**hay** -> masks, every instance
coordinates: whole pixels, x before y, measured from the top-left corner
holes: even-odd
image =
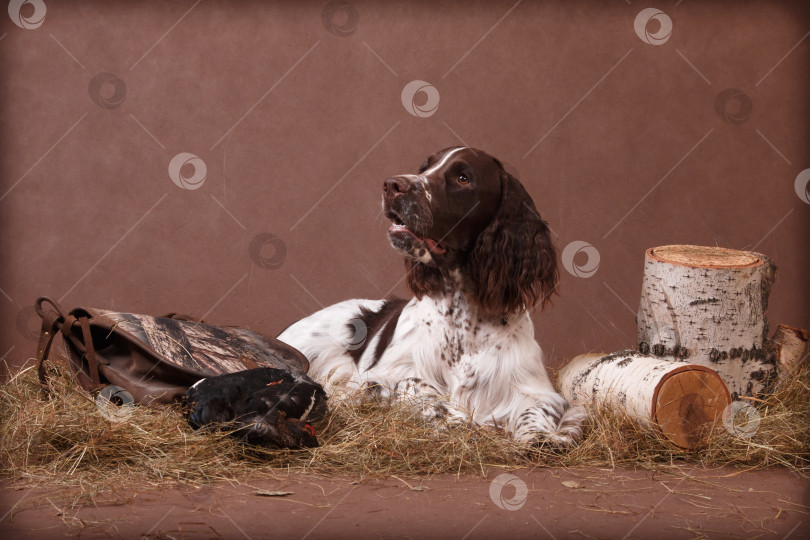
[[[666,467],[685,462],[706,465],[730,464],[752,468],[781,465],[810,476],[810,369],[806,366],[765,401],[753,402],[761,418],[755,432],[734,436],[721,426],[714,427],[704,448],[692,452],[673,448],[657,436],[653,428],[639,424],[619,412],[595,409],[581,444],[567,452],[521,447],[500,430],[466,425],[436,429],[405,408],[369,403],[358,406],[332,400],[330,413],[316,428],[322,447],[292,451],[251,448],[224,434],[190,430],[178,406],[133,407],[114,416],[97,407],[93,398],[79,391],[66,373],[52,367],[53,398],[43,400],[33,368],[12,372],[0,391],[0,452],[4,477],[19,486],[62,487],[91,498],[97,493],[126,486],[200,485],[220,480],[238,481],[283,470],[326,476],[377,477],[397,476],[418,477],[449,473],[487,476],[492,467],[512,468],[546,466]]]

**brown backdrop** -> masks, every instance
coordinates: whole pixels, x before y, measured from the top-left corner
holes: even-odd
[[[633,347],[644,249],[668,243],[695,243],[761,251],[777,260],[779,272],[770,307],[770,322],[810,327],[810,280],[807,275],[810,214],[804,169],[810,168],[810,37],[810,9],[805,2],[658,1],[653,3],[624,0],[604,2],[369,2],[83,1],[12,1],[0,25],[1,113],[0,212],[2,237],[0,352],[13,365],[32,357],[37,320],[30,305],[38,295],[52,295],[69,308],[81,305],[151,313],[177,311],[205,315],[209,321],[247,326],[274,335],[301,316],[345,298],[408,294],[402,284],[403,266],[385,240],[386,221],[379,211],[382,181],[390,174],[414,171],[428,153],[449,145],[469,144],[499,157],[521,178],[554,232],[558,251],[572,244],[554,307],[534,315],[539,339],[553,366],[580,352]],[[422,90],[402,97],[411,85]]]

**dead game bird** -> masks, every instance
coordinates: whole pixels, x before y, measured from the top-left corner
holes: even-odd
[[[319,420],[326,411],[326,395],[322,387],[305,375],[272,368],[257,368],[244,371],[202,379],[189,388],[184,397],[186,417],[194,430],[205,426],[220,429],[233,430],[233,435],[251,444],[267,447],[294,448],[319,446],[310,422]]]

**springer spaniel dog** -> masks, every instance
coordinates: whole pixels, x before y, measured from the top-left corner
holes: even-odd
[[[405,257],[408,286],[415,296],[409,300],[348,300],[326,308],[291,325],[277,337],[300,350],[311,362],[310,376],[325,386],[330,394],[340,387],[415,404],[424,416],[460,420],[506,428],[518,442],[567,447],[580,437],[584,410],[569,407],[564,398],[555,391],[543,364],[543,353],[534,338],[534,327],[529,312],[538,302],[544,306],[558,283],[557,257],[545,222],[539,215],[531,198],[518,180],[506,172],[499,161],[481,151],[466,147],[452,147],[431,155],[416,174],[395,175],[383,183],[383,210],[392,223],[387,231],[390,244]]]

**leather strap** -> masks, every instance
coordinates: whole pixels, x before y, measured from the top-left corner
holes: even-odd
[[[40,334],[37,350],[37,369],[38,379],[41,387],[46,396],[49,395],[50,390],[47,380],[47,374],[45,370],[44,362],[48,359],[53,340],[58,330],[58,323],[60,316],[56,313],[50,312],[42,318],[41,336]]]
[[[65,339],[69,339],[71,334],[71,330],[77,319],[74,315],[69,315],[64,318],[61,325],[60,330],[62,334]]]
[[[52,343],[56,333],[64,320],[64,313],[58,303],[48,297],[41,297],[36,300],[34,307],[37,313],[42,319],[41,333],[37,349],[37,372],[40,385],[45,395],[49,395],[49,386],[47,380],[47,374],[43,363],[48,359]],[[53,310],[45,310],[42,305],[45,301],[52,306]]]
[[[44,296],[37,299],[34,305],[35,311],[44,319],[46,315],[47,311],[43,308],[42,304],[46,302],[49,303],[59,316],[64,320],[65,314],[60,305],[55,301],[49,297],[44,297]]]
[[[90,329],[88,317],[81,317],[78,320],[81,327],[85,349],[85,358],[87,359],[92,383],[94,388],[101,385],[98,367],[98,362],[95,354],[92,336]]]
[[[50,390],[47,373],[45,369],[45,361],[49,359],[50,350],[55,336],[59,332],[63,334],[63,339],[75,344],[72,335],[73,326],[78,323],[81,327],[84,352],[88,365],[90,374],[89,378],[80,368],[81,362],[75,364],[72,360],[73,355],[70,347],[68,347],[68,354],[71,358],[66,359],[70,370],[83,388],[95,389],[101,385],[98,367],[99,363],[95,353],[89,321],[87,316],[78,318],[73,315],[65,313],[57,302],[47,297],[40,297],[35,304],[35,309],[42,319],[41,333],[37,350],[37,372],[40,385],[46,397],[50,394]],[[43,306],[45,302],[49,303],[53,309],[46,310]]]

